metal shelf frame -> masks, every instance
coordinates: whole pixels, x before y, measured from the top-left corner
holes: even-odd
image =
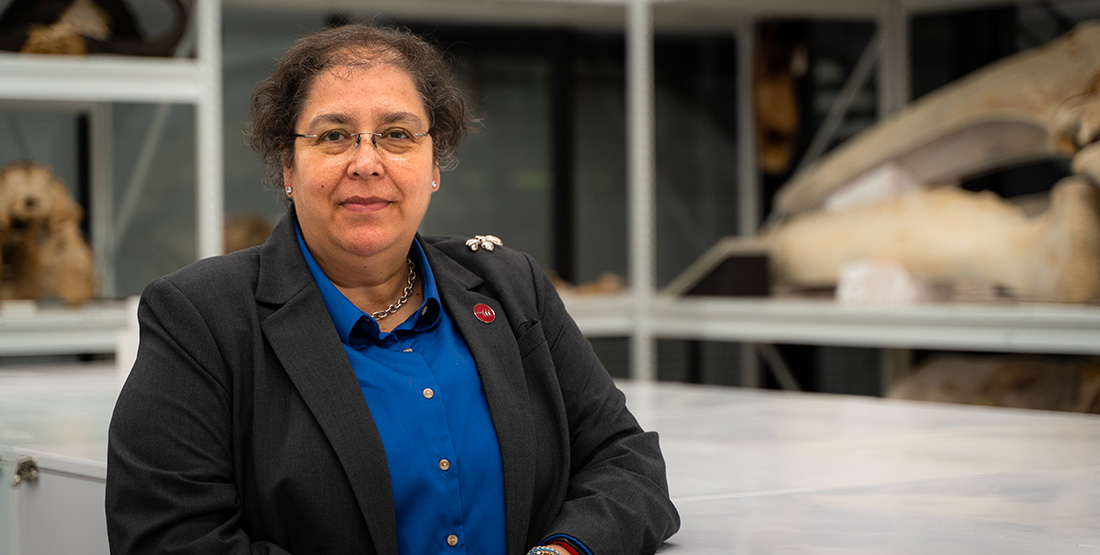
[[[95,215],[91,240],[104,295],[113,295],[114,273],[120,229],[115,228],[113,193],[115,187],[111,167],[111,104],[123,102],[174,103],[195,105],[196,144],[197,254],[200,259],[222,252],[223,192],[223,156],[221,64],[221,6],[219,0],[199,0],[194,3],[191,26],[195,34],[196,58],[146,58],[105,55],[77,57],[0,53],[0,101],[16,105],[29,102],[42,109],[54,104],[60,109],[83,108],[89,115],[92,137],[92,205],[88,208]]]
[[[651,328],[653,339],[693,339],[755,343],[828,345],[898,349],[963,350],[973,351],[1100,355],[1100,308],[1094,306],[1020,303],[1007,305],[957,304],[932,304],[901,307],[844,306],[831,300],[794,300],[790,299],[703,297],[679,298],[656,297],[649,305],[645,317],[660,324]],[[588,337],[619,337],[630,335],[633,316],[639,312],[632,295],[566,299],[566,306]]]
[[[893,113],[908,101],[908,16],[913,13],[1006,3],[989,0],[848,0],[787,2],[782,0],[539,0],[385,0],[370,8],[394,17],[446,18],[461,21],[466,14],[492,11],[500,23],[514,22],[615,26],[627,31],[627,115],[630,291],[622,295],[592,298],[565,298],[567,307],[587,336],[631,338],[631,376],[653,380],[657,339],[700,339],[754,343],[793,343],[910,349],[915,348],[1082,354],[1100,354],[1100,307],[1046,305],[964,306],[933,305],[890,309],[842,306],[828,301],[708,298],[670,299],[656,294],[653,35],[656,30],[672,27],[727,28],[738,35],[741,91],[739,98],[739,218],[742,234],[754,233],[761,217],[755,210],[759,195],[748,71],[755,19],[776,14],[873,19],[879,23],[880,112]],[[172,102],[196,104],[200,258],[220,253],[222,206],[220,4],[217,0],[197,1],[197,60],[33,59],[0,54],[0,100],[92,103],[93,119],[106,120],[112,102]],[[0,316],[0,355],[64,352],[112,352],[117,334],[132,320],[124,302],[77,310],[42,311],[27,318]],[[302,9],[298,0],[223,0],[226,6],[271,9]],[[363,9],[358,0],[326,0],[311,9]],[[112,240],[108,230],[93,231],[98,250]],[[94,180],[109,186],[111,176],[98,173]],[[34,332],[50,336],[50,344],[43,344]],[[758,365],[753,355],[742,364]]]
[[[129,315],[124,301],[105,301],[91,303],[77,309],[56,307],[36,308],[27,311],[13,310],[5,304],[5,308],[0,309],[0,356],[80,355],[91,354],[111,354],[116,352],[120,332],[125,329],[136,315]]]
[[[629,208],[630,292],[618,298],[619,309],[615,311],[612,299],[572,299],[567,304],[584,332],[593,336],[628,336],[631,340],[631,378],[647,380],[655,377],[655,341],[660,338],[699,339],[753,343],[795,343],[879,347],[890,350],[915,348],[1080,354],[1100,354],[1100,308],[1080,306],[927,306],[884,309],[845,307],[832,302],[725,299],[665,299],[655,295],[655,241],[653,127],[653,58],[654,9],[661,9],[665,26],[692,20],[733,29],[738,39],[738,106],[739,228],[741,235],[755,234],[760,224],[759,204],[760,184],[752,115],[751,82],[755,21],[762,17],[782,14],[873,19],[878,25],[877,37],[871,48],[878,49],[879,113],[887,116],[901,110],[910,99],[909,19],[912,14],[1006,4],[993,0],[950,2],[935,0],[858,0],[827,2],[776,2],[769,0],[744,0],[736,3],[717,0],[625,0],[627,45]],[[759,361],[753,348],[742,350],[742,374],[751,386],[759,372]],[[683,19],[664,17],[680,7],[691,13]]]
[[[656,218],[653,205],[656,169],[653,152],[654,107],[652,46],[654,29],[653,11],[658,5],[667,10],[681,5],[712,22],[732,22],[737,41],[739,95],[737,99],[738,127],[738,224],[741,235],[755,235],[761,220],[759,210],[760,176],[757,164],[751,85],[755,22],[758,18],[786,8],[807,15],[817,14],[830,17],[861,17],[875,20],[879,27],[877,46],[881,51],[879,58],[880,114],[893,114],[908,101],[909,84],[908,19],[907,7],[902,0],[875,0],[805,3],[777,8],[775,4],[758,2],[724,3],[711,0],[627,0],[627,8],[628,146],[630,229],[629,238],[630,274],[634,319],[629,335],[631,339],[631,378],[647,380],[655,379],[655,340],[657,336],[652,316],[658,313],[655,298],[655,236]],[[743,376],[759,375],[759,363],[753,349],[744,349],[742,357]],[[669,329],[663,321],[660,328]]]

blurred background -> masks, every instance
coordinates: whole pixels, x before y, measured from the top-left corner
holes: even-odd
[[[406,26],[443,47],[482,122],[459,152],[460,166],[444,175],[421,231],[427,234],[496,234],[509,246],[531,253],[545,269],[571,284],[587,284],[611,273],[629,287],[627,60],[626,15],[621,3],[592,1],[538,3],[523,1],[294,2],[283,0],[223,0],[220,11],[224,214],[228,217],[251,215],[273,225],[285,210],[281,194],[264,186],[262,165],[243,139],[251,91],[297,36],[338,21],[355,20]],[[848,14],[817,16],[812,3],[780,2],[745,16],[738,1],[722,3],[658,2],[652,12],[655,146],[655,288],[666,286],[723,237],[739,234],[738,100],[751,93],[738,84],[739,42],[752,35],[758,53],[776,55],[794,91],[795,125],[780,139],[790,147],[791,158],[760,169],[757,213],[767,217],[775,191],[788,180],[875,35],[876,19],[859,15],[858,1]],[[117,240],[111,278],[101,285],[103,298],[120,299],[139,294],[148,281],[196,260],[196,108],[191,104],[111,103],[109,160],[92,156],[94,137],[85,106],[6,101],[0,104],[0,164],[26,159],[48,163],[86,207],[90,202],[90,175],[96,165],[108,164],[113,178],[112,217]],[[909,58],[907,97],[914,99],[998,59],[1048,41],[1082,21],[1100,17],[1100,2],[991,2],[935,2],[909,14],[904,49]],[[882,394],[881,349],[841,346],[784,345],[780,348],[802,390],[877,395]],[[732,341],[661,339],[656,342],[657,379],[741,386],[742,344]],[[989,175],[963,186],[1014,196],[1046,190],[1069,171],[1068,161],[1048,160]],[[871,70],[825,151],[866,129],[880,117],[878,69]],[[147,36],[160,36],[176,23],[168,2],[137,0],[128,3]],[[631,353],[628,337],[598,336],[592,340],[608,368],[617,376],[630,375]],[[91,230],[100,214],[87,209],[84,227]],[[781,386],[769,373],[760,385]]]

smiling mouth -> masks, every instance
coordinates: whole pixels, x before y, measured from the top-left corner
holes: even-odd
[[[352,197],[341,202],[341,206],[347,209],[358,212],[368,212],[380,210],[390,205],[390,201],[379,198],[372,198]]]

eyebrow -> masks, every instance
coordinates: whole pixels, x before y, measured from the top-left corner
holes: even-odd
[[[325,113],[315,117],[307,124],[307,129],[312,129],[317,125],[323,123],[329,123],[342,125],[346,125],[351,122],[351,118],[347,114],[339,113]]]
[[[381,124],[387,124],[399,122],[417,123],[418,124],[423,123],[419,116],[410,112],[385,112],[380,119]]]
[[[420,117],[414,113],[403,111],[392,111],[381,114],[379,118],[379,125],[385,125],[399,122],[403,122],[420,124],[424,123]],[[336,112],[334,113],[324,113],[315,117],[309,122],[308,129],[312,129],[319,124],[326,123],[341,125],[349,125],[352,121],[352,117],[344,113]]]

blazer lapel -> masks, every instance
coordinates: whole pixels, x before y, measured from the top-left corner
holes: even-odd
[[[527,410],[528,397],[522,363],[511,326],[501,304],[495,299],[476,291],[483,280],[433,246],[421,239],[421,243],[432,268],[443,305],[471,351],[481,379],[500,446],[504,474],[507,541],[508,553],[524,553],[532,502],[533,478],[529,463],[533,450],[532,435],[533,423]],[[474,313],[477,304],[486,304],[495,311],[495,319],[489,323],[482,322]]]
[[[262,248],[260,275],[256,296],[258,302],[277,306],[263,321],[262,329],[279,361],[325,433],[347,475],[364,516],[377,553],[383,554],[396,553],[398,549],[396,519],[388,468],[382,443],[356,378],[318,290],[315,286],[298,246],[295,228],[296,215],[292,207]]]

